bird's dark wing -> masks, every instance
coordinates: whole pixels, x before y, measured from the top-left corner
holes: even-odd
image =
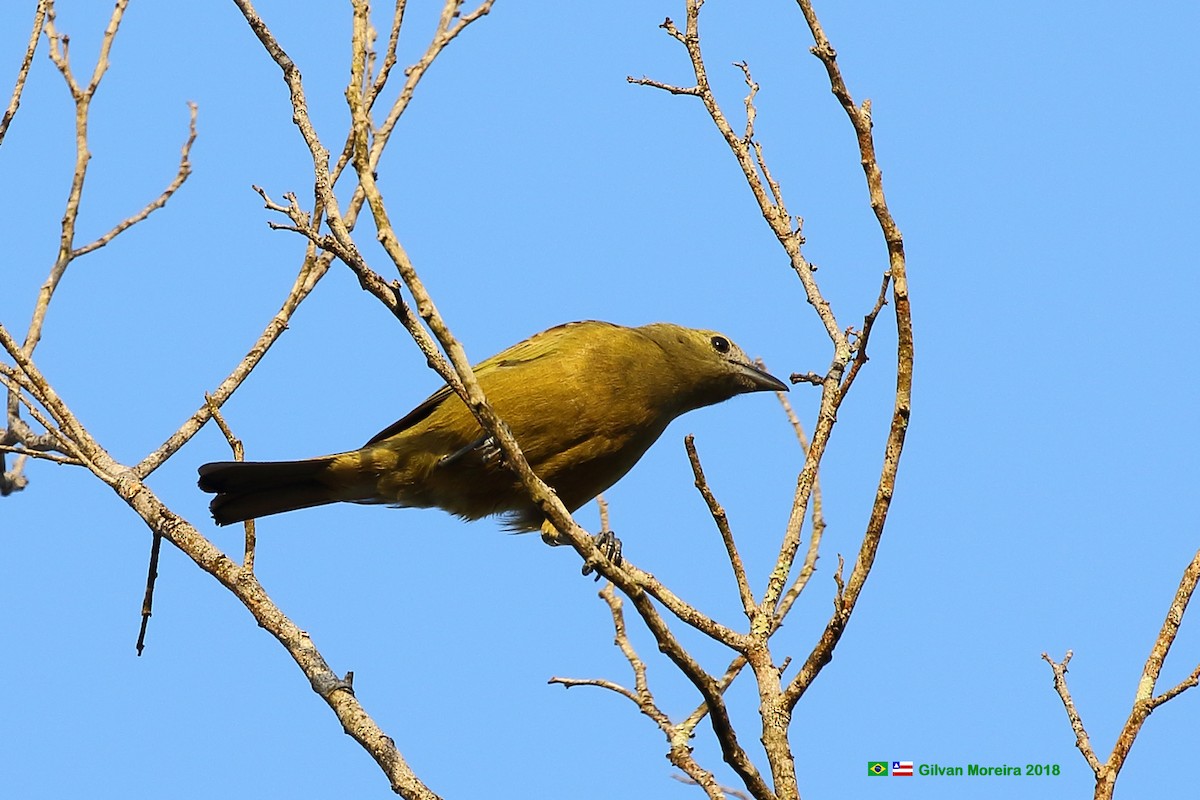
[[[449,386],[444,386],[403,417],[378,433],[367,442],[364,447],[370,446],[410,428],[425,419],[444,401],[452,394]]]

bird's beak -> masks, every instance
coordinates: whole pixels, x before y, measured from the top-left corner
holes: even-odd
[[[749,383],[750,387],[747,391],[753,392],[758,391],[791,391],[787,385],[769,373],[752,364],[746,363],[738,363],[737,366],[739,370]]]

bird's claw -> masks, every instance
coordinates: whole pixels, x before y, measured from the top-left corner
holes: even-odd
[[[461,449],[443,457],[437,463],[437,468],[446,468],[465,460],[468,456],[479,465],[489,469],[501,466],[503,462],[503,453],[494,437],[489,435],[473,441]]]
[[[485,467],[500,467],[504,462],[503,452],[494,436],[489,435],[477,447],[479,451],[479,456]]]
[[[622,554],[622,542],[610,531],[603,531],[593,537],[593,542],[607,560],[615,566],[619,566],[623,563]],[[582,569],[582,574],[586,576],[593,573],[594,569],[591,563],[585,563]],[[601,576],[597,571],[594,581],[599,581]]]

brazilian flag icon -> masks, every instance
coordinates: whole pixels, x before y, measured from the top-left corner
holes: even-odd
[[[889,776],[889,769],[888,762],[870,761],[868,764],[868,776]]]

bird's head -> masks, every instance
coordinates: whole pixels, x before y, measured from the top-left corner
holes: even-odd
[[[755,365],[743,350],[728,337],[716,331],[688,328],[666,323],[657,323],[637,329],[664,351],[671,381],[680,406],[677,413],[721,402],[738,394],[762,391],[788,391],[788,386],[769,373]]]

